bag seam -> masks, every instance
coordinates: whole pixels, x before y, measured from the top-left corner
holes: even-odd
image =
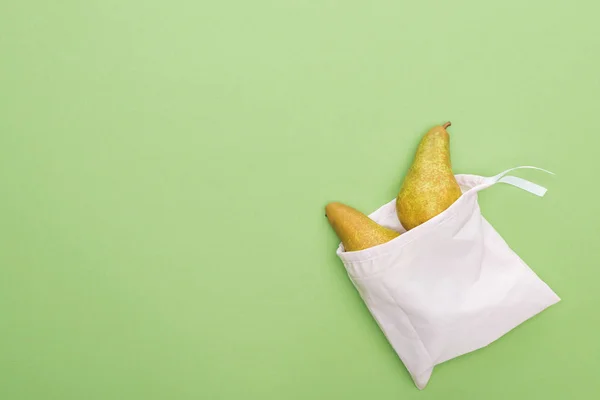
[[[419,375],[426,371],[430,368],[433,369],[436,364],[434,363],[429,350],[423,341],[418,331],[417,331],[411,318],[409,315],[392,295],[389,289],[386,285],[382,285],[386,292],[393,302],[402,312],[406,317],[410,325],[410,327],[413,331],[424,350],[429,360],[430,367],[424,370],[416,373]]]

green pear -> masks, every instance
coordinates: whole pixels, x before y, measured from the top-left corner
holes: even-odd
[[[345,251],[356,251],[366,249],[389,241],[399,236],[399,233],[378,224],[366,215],[351,207],[338,202],[334,202],[326,205],[326,215],[331,225],[344,246]]]
[[[406,230],[410,230],[443,212],[461,196],[461,190],[452,171],[449,147],[449,135],[446,128],[452,125],[448,122],[442,126],[437,126],[428,131],[422,139],[419,145],[413,162],[403,182],[397,198],[396,207],[399,220]]]

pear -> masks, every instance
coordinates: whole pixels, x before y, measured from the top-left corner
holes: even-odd
[[[448,122],[441,126],[435,126],[425,134],[419,145],[413,162],[404,180],[398,195],[396,205],[398,217],[403,227],[407,230],[413,229],[441,213],[456,201],[461,195],[461,190],[452,171],[449,147],[449,135],[446,129],[452,124]]]
[[[389,241],[399,236],[399,232],[381,226],[364,214],[353,208],[344,204],[338,202],[334,202],[326,205],[326,215],[330,223],[343,245],[346,251],[356,251],[366,249]]]

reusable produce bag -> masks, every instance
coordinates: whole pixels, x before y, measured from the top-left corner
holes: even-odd
[[[515,169],[536,167],[516,167],[493,177],[484,177],[473,175],[455,175],[463,192],[462,196],[444,212],[406,233],[398,219],[394,200],[384,205],[369,216],[379,224],[403,233],[391,241],[362,251],[346,252],[341,244],[336,252],[344,264],[349,276],[377,323],[408,370],[418,388],[423,389],[430,379],[434,366],[448,360],[486,346],[526,320],[561,300],[513,251],[482,215],[477,200],[477,193],[499,182],[506,183],[542,197],[547,189],[528,181],[506,174]]]

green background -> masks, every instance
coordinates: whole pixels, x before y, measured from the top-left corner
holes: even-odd
[[[590,399],[600,396],[599,291],[600,273],[598,183],[600,64],[600,7],[597,1],[338,1],[141,1],[5,1],[0,2],[0,399],[7,399],[492,399]],[[550,188],[543,200],[503,184],[480,194],[482,211],[518,254],[564,299],[490,346],[437,367],[427,389],[420,393],[364,306],[334,252],[338,241],[323,215],[326,202],[338,199],[368,213],[394,197],[421,135],[431,126],[450,119],[454,172],[492,175],[516,165],[535,165],[557,172],[555,178],[533,170],[516,173]]]

